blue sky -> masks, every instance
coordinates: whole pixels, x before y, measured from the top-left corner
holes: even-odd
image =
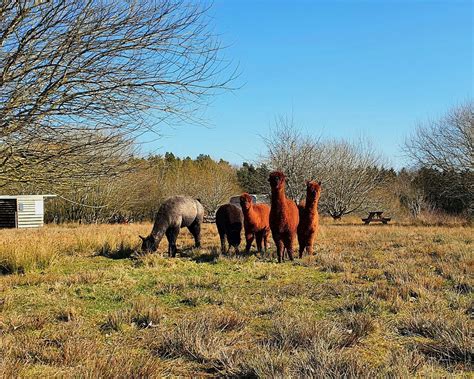
[[[194,156],[203,153],[238,164],[244,161],[256,161],[265,150],[260,135],[267,133],[277,115],[292,115],[297,124],[309,134],[331,138],[356,138],[362,135],[371,139],[392,165],[398,168],[407,163],[399,148],[417,122],[440,116],[450,107],[473,96],[473,4],[469,1],[403,1],[399,0],[347,1],[286,1],[216,0],[211,10],[215,31],[227,47],[225,56],[239,64],[241,74],[237,83],[243,85],[239,90],[222,94],[215,98],[204,114],[209,126],[184,125],[174,128],[164,127],[162,139],[142,146],[144,152],[163,153],[170,150],[179,156]]]

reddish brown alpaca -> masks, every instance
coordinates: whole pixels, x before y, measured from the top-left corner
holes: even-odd
[[[253,204],[251,196],[247,193],[243,193],[240,197],[240,202],[244,218],[244,225],[246,244],[246,251],[248,254],[255,236],[258,252],[262,254],[262,240],[264,244],[264,252],[266,255],[268,236],[270,232],[269,221],[270,207],[266,204]]]
[[[313,245],[318,232],[319,224],[318,204],[321,192],[321,184],[314,181],[306,181],[307,188],[306,193],[306,200],[301,202],[298,206],[300,219],[297,230],[299,246],[299,257],[302,258],[305,248],[309,255],[313,255]]]
[[[271,201],[270,222],[270,226],[277,249],[278,262],[284,261],[284,250],[286,249],[289,259],[293,261],[293,246],[296,239],[297,228],[299,221],[299,216],[298,209],[295,203],[286,197],[285,192],[285,175],[281,172],[276,171],[271,173],[269,179],[272,197]]]

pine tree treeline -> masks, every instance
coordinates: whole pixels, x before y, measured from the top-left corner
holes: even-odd
[[[256,167],[252,164],[245,162],[241,165],[243,166],[237,170],[237,177],[240,185],[244,191],[253,194],[268,194],[269,192],[268,178],[270,173],[270,171],[266,165],[262,164]]]

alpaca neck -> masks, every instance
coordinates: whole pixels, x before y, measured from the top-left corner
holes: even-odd
[[[154,238],[157,244],[159,244],[159,243],[163,237],[167,229],[168,225],[168,224],[159,217],[156,217],[155,220],[152,231],[150,235]]]
[[[255,214],[255,210],[253,206],[253,204],[252,203],[248,209],[244,208],[242,208],[243,214],[248,217],[245,217],[251,220],[254,219]]]
[[[285,187],[283,186],[280,188],[272,188],[272,201],[271,199],[272,207],[279,209],[286,208],[286,202]]]
[[[307,197],[305,207],[307,211],[313,212],[317,211],[318,207],[318,198],[313,198]]]

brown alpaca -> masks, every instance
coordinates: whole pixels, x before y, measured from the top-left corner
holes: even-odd
[[[271,193],[272,197],[271,201],[270,222],[270,226],[273,238],[277,247],[277,254],[279,264],[284,258],[284,250],[286,249],[289,259],[293,261],[293,246],[296,239],[297,228],[299,221],[299,216],[298,209],[295,203],[286,197],[285,192],[285,175],[281,172],[276,171],[271,173],[269,177],[269,181],[271,186]]]
[[[306,181],[307,188],[306,193],[306,200],[301,202],[298,206],[299,212],[299,222],[297,231],[299,246],[299,257],[302,258],[305,248],[309,255],[313,255],[313,245],[318,232],[319,224],[318,204],[321,192],[321,182],[318,183],[314,181]]]
[[[240,202],[244,218],[244,225],[246,244],[246,253],[249,253],[254,238],[256,239],[257,249],[259,253],[262,253],[262,240],[264,245],[264,252],[266,255],[268,237],[270,230],[269,221],[270,207],[266,204],[253,204],[251,196],[247,193],[243,193],[240,197]]]

